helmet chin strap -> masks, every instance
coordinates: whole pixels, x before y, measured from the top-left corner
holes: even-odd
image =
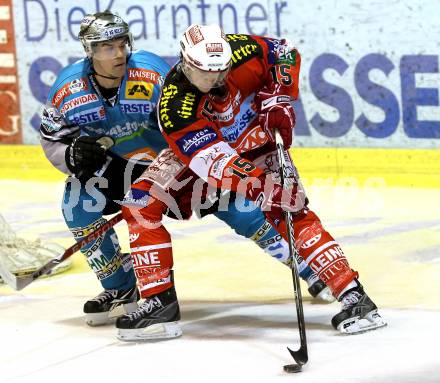
[[[112,80],[116,80],[121,78],[124,76],[120,77],[112,76],[105,75],[98,73],[93,65],[93,60],[92,62],[92,66],[93,74],[96,76],[101,77]]]
[[[95,69],[93,74],[96,76],[101,77],[108,79],[114,80],[122,78],[123,77],[108,76],[97,73]]]

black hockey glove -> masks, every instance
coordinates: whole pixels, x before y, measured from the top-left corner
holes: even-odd
[[[73,140],[73,141],[66,149],[65,157],[67,166],[72,173],[79,178],[84,177],[89,178],[93,176],[94,172],[100,169],[106,163],[106,150],[113,146],[114,142],[110,137],[97,137],[81,136]]]

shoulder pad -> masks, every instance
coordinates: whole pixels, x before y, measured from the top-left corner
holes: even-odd
[[[88,60],[83,59],[72,64],[66,67],[61,71],[50,92],[48,96],[48,102],[59,109],[65,98],[71,95],[88,89],[89,85],[88,75],[90,67]]]
[[[161,127],[168,133],[183,129],[198,119],[197,115],[201,99],[204,95],[195,88],[195,87],[187,85],[173,70],[167,77],[161,93],[158,108],[158,115]]]

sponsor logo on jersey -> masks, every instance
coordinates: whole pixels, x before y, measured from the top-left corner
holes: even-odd
[[[65,97],[71,94],[69,88],[69,84],[65,84],[62,88],[58,90],[52,99],[52,104],[58,108],[61,104]]]
[[[221,128],[222,136],[229,142],[236,142],[237,140],[244,131],[247,128],[257,115],[256,112],[250,108],[245,110],[236,116],[234,123],[230,126]]]
[[[347,261],[345,256],[341,248],[333,243],[326,251],[322,252],[314,258],[311,261],[310,265],[315,272],[327,274],[325,273],[331,268],[340,270],[347,267]]]
[[[254,233],[252,237],[250,239],[255,242],[257,242],[258,241],[268,233],[272,227],[270,223],[266,221],[265,221],[262,226],[258,229],[256,233]]]
[[[99,280],[105,279],[117,272],[120,267],[123,266],[124,270],[128,268],[125,264],[128,262],[125,258],[123,261],[119,248],[118,252],[118,256],[116,256],[110,260],[107,260],[103,254],[100,250],[96,251],[93,255],[86,258],[90,266],[95,272],[96,275]]]
[[[188,34],[191,40],[193,46],[194,45],[195,45],[203,40],[204,38],[198,25],[194,25],[188,32]]]
[[[184,97],[181,101],[181,107],[176,112],[181,118],[186,119],[192,116],[193,114],[194,106],[196,98],[196,94],[192,92],[187,92]]]
[[[129,236],[129,242],[131,243],[137,240],[138,239],[140,234],[138,233],[130,233]]]
[[[148,83],[143,81],[127,81],[126,85],[125,96],[128,99],[144,99],[149,100],[152,98],[154,86],[152,83]]]
[[[138,253],[132,253],[132,255],[133,263],[136,268],[140,266],[151,265],[160,265],[160,261],[158,257],[159,252],[157,251],[144,251],[146,252]]]
[[[75,124],[80,125],[84,125],[95,122],[103,120],[107,119],[106,118],[104,107],[101,106],[96,108],[85,110],[69,116],[69,120],[70,120]]]
[[[216,133],[211,127],[207,127],[197,132],[191,132],[187,134],[181,138],[175,141],[182,152],[187,155],[190,155],[199,149],[214,141],[217,137]]]
[[[219,180],[222,180],[224,171],[227,166],[234,155],[229,153],[230,154],[222,154],[215,158],[209,170],[209,176],[213,177]]]
[[[54,108],[46,108],[48,109],[44,109],[42,119],[41,121],[42,125],[47,132],[50,132],[59,131],[63,125],[63,123],[62,125],[63,120],[58,111]]]
[[[232,60],[234,64],[236,64],[243,61],[243,62],[248,60],[253,57],[255,52],[258,50],[259,46],[255,43],[256,44],[248,44],[242,45],[232,51]]]
[[[227,33],[226,38],[228,42],[233,41],[245,41],[249,40],[249,37],[247,35],[239,34],[228,34]]]
[[[128,136],[130,136],[141,129],[142,128],[146,129],[148,128],[148,124],[145,120],[145,122],[128,121],[123,125],[116,125],[112,126],[110,130],[108,131],[109,135],[116,138],[120,138]]]
[[[229,142],[236,142],[241,134],[249,127],[257,116],[256,105],[254,101],[254,94],[249,95],[243,102],[240,106],[240,108],[237,113],[235,105],[240,103],[241,98],[241,94],[239,92],[232,101],[232,105],[235,115],[231,124],[227,126],[224,126],[220,129],[225,140]],[[217,112],[214,111],[214,115],[216,119],[218,119]]]
[[[98,220],[93,222],[87,226],[85,227],[79,227],[71,229],[72,235],[73,233],[74,238],[79,238],[84,237],[90,234],[91,232],[95,231],[101,227],[107,222],[104,218],[99,218]]]
[[[168,106],[170,100],[176,95],[178,90],[176,86],[172,84],[170,84],[162,88],[162,94],[160,98],[159,109],[159,118],[161,123],[164,128],[172,129],[174,126],[170,118],[170,113],[169,115],[170,110]]]
[[[61,109],[61,113],[63,114],[72,109],[95,102],[99,100],[98,96],[95,94],[87,94],[75,98],[66,102]]]
[[[76,79],[69,83],[69,84],[68,88],[71,94],[72,94],[88,89],[86,80],[82,78],[80,79]]]
[[[240,137],[240,142],[235,148],[238,153],[243,153],[255,149],[264,145],[268,140],[268,136],[258,124],[257,126],[247,133],[244,137]]]
[[[148,191],[134,188],[130,188],[132,189],[125,195],[123,202],[123,205],[132,206],[139,206],[143,207],[147,206],[148,202],[150,198],[150,194]]]
[[[276,243],[278,243],[282,240],[282,236],[278,234],[274,237],[270,238],[266,240],[260,241],[257,243],[260,248],[265,248]]]
[[[207,43],[206,46],[206,52],[209,54],[216,54],[223,53],[223,45],[220,43]]]
[[[155,106],[155,104],[149,101],[128,102],[122,100],[120,103],[121,111],[126,114],[133,114],[138,113],[147,114],[152,112]]]
[[[143,68],[129,68],[128,71],[128,81],[143,81],[151,83],[163,85],[163,80],[162,76],[158,73],[154,71],[145,69]]]
[[[311,247],[318,243],[321,238],[321,233],[318,234],[312,238],[305,241],[304,242],[301,246],[302,249],[306,249]]]
[[[233,119],[234,115],[234,111],[240,104],[241,99],[241,95],[240,91],[238,91],[231,102],[224,106],[221,111],[215,111],[209,99],[206,99],[203,107],[201,112],[203,116],[207,118],[208,120],[213,121],[227,122]]]
[[[66,97],[74,93],[78,92],[82,90],[87,90],[88,88],[86,80],[83,78],[79,79],[75,79],[72,81],[63,85],[63,87],[57,91],[52,99],[52,104],[58,108]]]

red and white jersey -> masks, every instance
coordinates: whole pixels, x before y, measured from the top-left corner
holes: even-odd
[[[258,96],[259,91],[266,87],[271,88],[274,84],[278,84],[278,94],[288,96],[293,100],[297,99],[300,62],[300,54],[287,41],[240,34],[230,34],[226,36],[232,48],[232,66],[224,88],[214,89],[206,94],[201,92],[188,81],[177,65],[170,71],[165,80],[158,106],[158,117],[160,127],[171,148],[183,162],[187,164],[197,175],[206,180],[214,178],[220,181],[225,175],[225,168],[230,168],[247,175],[257,175],[251,172],[256,167],[241,158],[252,159],[258,154],[273,149],[273,143],[269,142],[270,138],[258,124],[259,105]]]

